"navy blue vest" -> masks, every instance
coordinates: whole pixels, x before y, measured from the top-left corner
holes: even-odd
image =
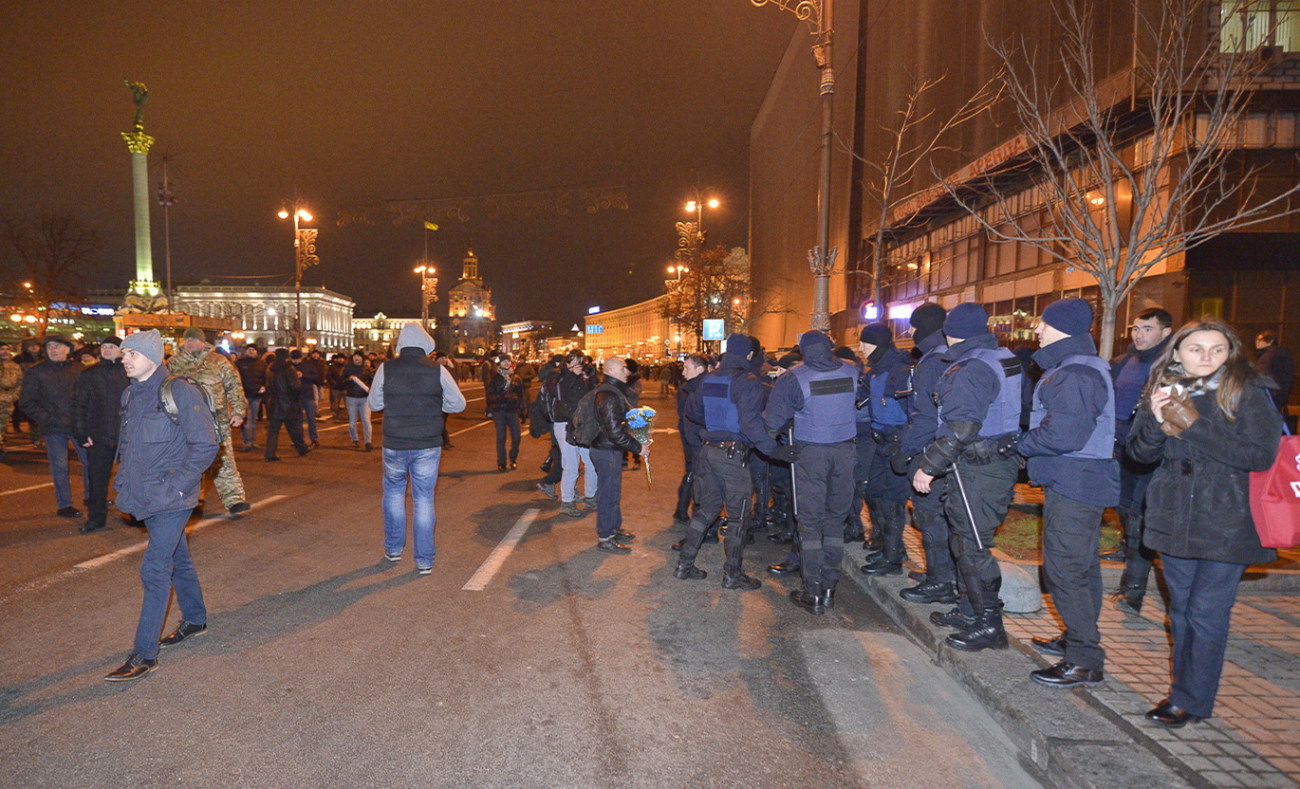
[[[1114,456],[1115,434],[1115,398],[1114,387],[1108,385],[1106,406],[1101,413],[1086,444],[1082,449],[1062,455],[1064,457],[1090,459],[1110,459]],[[1064,358],[1059,365],[1046,372],[1041,378],[1033,395],[1033,407],[1030,418],[1030,429],[1039,427],[1048,411],[1041,400],[1041,391],[1066,365],[1077,364],[1084,365],[1098,371],[1107,383],[1110,383],[1110,365],[1094,355],[1077,354]]]
[[[877,430],[886,430],[898,427],[907,423],[908,419],[907,414],[902,402],[894,397],[895,392],[887,391],[887,386],[892,370],[873,376],[869,380],[870,406],[872,426]]]
[[[794,436],[797,441],[818,444],[831,444],[851,440],[856,436],[855,418],[857,370],[845,360],[838,369],[825,371],[815,370],[802,363],[792,367],[788,374],[794,375],[803,395],[804,405],[794,416]]]
[[[970,351],[949,366],[945,373],[949,374],[958,366],[976,362],[989,366],[995,374],[1000,386],[998,394],[990,404],[979,433],[981,438],[993,438],[1007,434],[1020,432],[1020,416],[1023,403],[1023,387],[1025,378],[1019,361],[1009,349],[999,347],[995,349],[987,348],[978,348]],[[953,432],[943,420],[943,409],[940,403],[939,410],[940,423],[936,433],[939,437],[952,436]]]
[[[706,376],[701,384],[701,392],[704,410],[706,431],[724,431],[740,435],[739,413],[731,397],[733,377],[730,372],[715,372]]]

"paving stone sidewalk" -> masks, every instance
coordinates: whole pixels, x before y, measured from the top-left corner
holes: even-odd
[[[1300,787],[1300,568],[1300,554],[1292,550],[1278,564],[1251,570],[1243,581],[1233,616],[1223,678],[1213,718],[1178,730],[1168,730],[1145,721],[1142,715],[1168,694],[1171,645],[1164,602],[1153,579],[1141,616],[1120,612],[1109,596],[1103,608],[1100,625],[1107,654],[1107,683],[1093,690],[1055,691],[1066,695],[1075,694],[1112,721],[1191,784],[1212,787]],[[1054,637],[1062,631],[1049,596],[1044,596],[1045,609],[1037,614],[1005,617],[1007,629],[1024,654],[1045,667],[1057,659],[1037,654],[1029,645],[1031,637]],[[924,621],[931,611],[947,607],[915,605],[899,602],[892,613],[907,620],[913,633],[924,627],[936,631],[935,639],[947,632]],[[859,574],[855,580],[866,585],[875,596],[897,599],[897,590],[908,583],[899,577],[865,580]],[[1122,564],[1102,562],[1107,590],[1117,587]],[[923,555],[918,533],[909,527],[906,538],[909,555],[918,561]],[[1033,502],[1035,492],[1020,485],[1016,501]],[[848,561],[860,563],[861,547],[850,546]],[[965,671],[978,672],[980,663],[966,660]],[[1017,562],[1037,576],[1038,568],[1034,563]]]

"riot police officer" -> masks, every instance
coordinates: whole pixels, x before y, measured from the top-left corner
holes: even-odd
[[[1104,594],[1097,550],[1103,509],[1120,504],[1119,464],[1113,455],[1115,428],[1114,390],[1108,363],[1099,358],[1090,330],[1094,314],[1085,300],[1073,298],[1054,302],[1045,309],[1036,332],[1041,344],[1033,359],[1045,371],[1034,392],[1029,430],[1016,443],[1018,453],[1028,458],[1029,477],[1045,490],[1043,535],[1043,564],[1050,594],[1067,631],[1058,639],[1034,639],[1034,647],[1062,658],[1056,665],[1030,673],[1033,681],[1055,687],[1091,686],[1103,681],[1104,652],[1097,623]]]
[[[832,355],[831,340],[821,331],[810,331],[800,335],[799,346],[804,360],[776,381],[763,417],[769,431],[782,432],[793,421],[793,446],[782,448],[793,464],[795,509],[798,525],[804,588],[791,592],[791,602],[814,614],[822,614],[832,603],[843,552],[843,526],[853,501],[855,452],[855,396],[858,373],[853,365]]]
[[[892,457],[894,470],[911,477],[917,469],[921,453],[934,440],[938,424],[937,385],[948,364],[942,359],[948,348],[942,330],[947,311],[936,303],[927,303],[917,307],[908,320],[913,330],[912,338],[922,355],[913,368],[911,392],[907,402],[909,422],[900,432],[898,452]],[[900,590],[899,595],[906,600],[919,603],[956,603],[956,567],[951,550],[948,524],[943,512],[943,498],[949,483],[947,476],[932,480],[929,493],[912,492],[913,519],[920,532],[926,567],[925,578],[915,586]]]
[[[761,422],[763,386],[749,370],[754,347],[746,335],[734,334],[728,338],[718,369],[704,376],[697,392],[687,403],[687,418],[705,424],[700,434],[702,445],[695,461],[694,497],[697,505],[687,530],[674,576],[683,580],[704,579],[707,573],[693,565],[706,530],[725,506],[729,524],[724,544],[725,559],[722,586],[727,589],[750,590],[759,588],[762,582],[743,573],[743,552],[752,520],[751,503],[753,484],[747,465],[750,451],[755,447],[767,454],[779,456],[788,448],[779,448]]]
[[[874,534],[882,550],[860,569],[867,575],[892,575],[901,573],[904,559],[903,533],[906,517],[906,506],[910,485],[907,477],[894,471],[889,460],[899,448],[899,435],[909,419],[904,404],[910,393],[911,365],[907,355],[895,348],[892,333],[886,324],[876,323],[864,327],[860,333],[860,349],[869,366],[860,381],[858,411],[868,413],[870,429],[865,443],[861,434],[858,439],[858,456],[867,455],[866,476],[860,479]]]
[[[1020,467],[1020,460],[997,453],[998,443],[1018,435],[1024,377],[1020,361],[988,331],[988,314],[979,304],[961,303],[945,318],[944,332],[949,348],[941,358],[949,363],[937,386],[939,404],[936,436],[923,453],[912,484],[919,493],[930,493],[935,477],[952,477],[944,511],[950,526],[951,542],[970,615],[955,610],[939,621],[959,629],[945,640],[948,645],[968,652],[1008,646],[1001,615],[1001,572],[990,551],[994,533],[1006,516]]]

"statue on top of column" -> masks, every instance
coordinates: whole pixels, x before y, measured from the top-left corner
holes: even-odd
[[[124,80],[125,84],[133,93],[133,100],[136,107],[136,112],[134,118],[133,129],[139,132],[143,132],[143,120],[144,106],[148,99],[149,93],[145,83],[128,80]]]

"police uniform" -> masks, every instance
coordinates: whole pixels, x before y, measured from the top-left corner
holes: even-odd
[[[929,303],[916,308],[910,320],[914,329],[913,339],[922,355],[913,368],[910,394],[907,400],[908,424],[900,431],[898,452],[893,457],[894,468],[910,478],[918,468],[921,453],[935,439],[938,423],[937,384],[949,364],[942,359],[948,348],[941,330],[946,311],[937,304]],[[956,601],[956,569],[950,545],[950,535],[943,502],[949,483],[947,476],[933,479],[928,494],[912,490],[913,520],[920,534],[925,561],[925,578],[915,586],[900,590],[899,594],[905,600],[921,603],[952,603]]]
[[[863,491],[874,534],[882,553],[862,568],[864,572],[871,575],[899,574],[905,557],[903,534],[906,518],[906,504],[910,488],[909,479],[893,470],[890,459],[899,448],[899,437],[908,420],[905,403],[910,391],[911,366],[905,354],[894,348],[891,341],[886,345],[878,345],[869,361],[871,366],[863,377],[859,393],[859,413],[866,411],[869,416],[870,431],[868,436],[870,456]],[[862,438],[859,436],[859,456],[862,452]]]
[[[944,332],[952,344],[941,358],[948,364],[936,387],[939,404],[936,436],[921,457],[918,474],[951,477],[943,509],[950,528],[950,541],[969,614],[951,613],[948,622],[959,629],[945,640],[951,647],[971,651],[1008,645],[1001,617],[1001,572],[990,551],[995,531],[1005,518],[1020,468],[1020,460],[997,453],[998,444],[1018,436],[1024,377],[1019,360],[1008,349],[1000,347],[995,336],[987,330],[988,314],[977,304],[960,304],[945,319]]]
[[[791,593],[792,602],[818,615],[831,605],[843,552],[843,525],[852,504],[854,488],[856,367],[832,356],[830,340],[818,330],[801,334],[799,341],[803,362],[778,379],[763,417],[769,431],[780,432],[793,420],[795,513],[798,524],[804,587]]]
[[[777,444],[767,433],[760,418],[763,394],[762,385],[749,370],[750,339],[743,335],[733,335],[727,340],[726,349],[718,369],[704,376],[688,410],[703,415],[702,445],[694,461],[694,496],[696,507],[683,542],[675,577],[684,580],[699,580],[708,574],[693,565],[708,526],[726,508],[729,525],[724,543],[725,560],[722,582],[723,588],[747,590],[760,588],[761,582],[743,573],[743,552],[752,520],[751,504],[753,485],[747,461],[752,447],[769,454],[777,449]]]
[[[1105,656],[1097,623],[1104,594],[1097,550],[1103,509],[1119,504],[1119,468],[1114,456],[1114,391],[1108,363],[1099,358],[1090,331],[1092,310],[1082,299],[1065,299],[1051,304],[1043,313],[1043,323],[1066,333],[1066,337],[1044,345],[1034,354],[1034,361],[1045,371],[1034,392],[1029,429],[1017,442],[1018,453],[1028,458],[1029,478],[1044,488],[1043,563],[1049,591],[1067,632],[1055,642],[1038,640],[1035,645],[1051,654],[1060,654],[1062,660],[1052,667],[1032,672],[1032,678],[1041,684],[1062,687],[1100,683]]]

